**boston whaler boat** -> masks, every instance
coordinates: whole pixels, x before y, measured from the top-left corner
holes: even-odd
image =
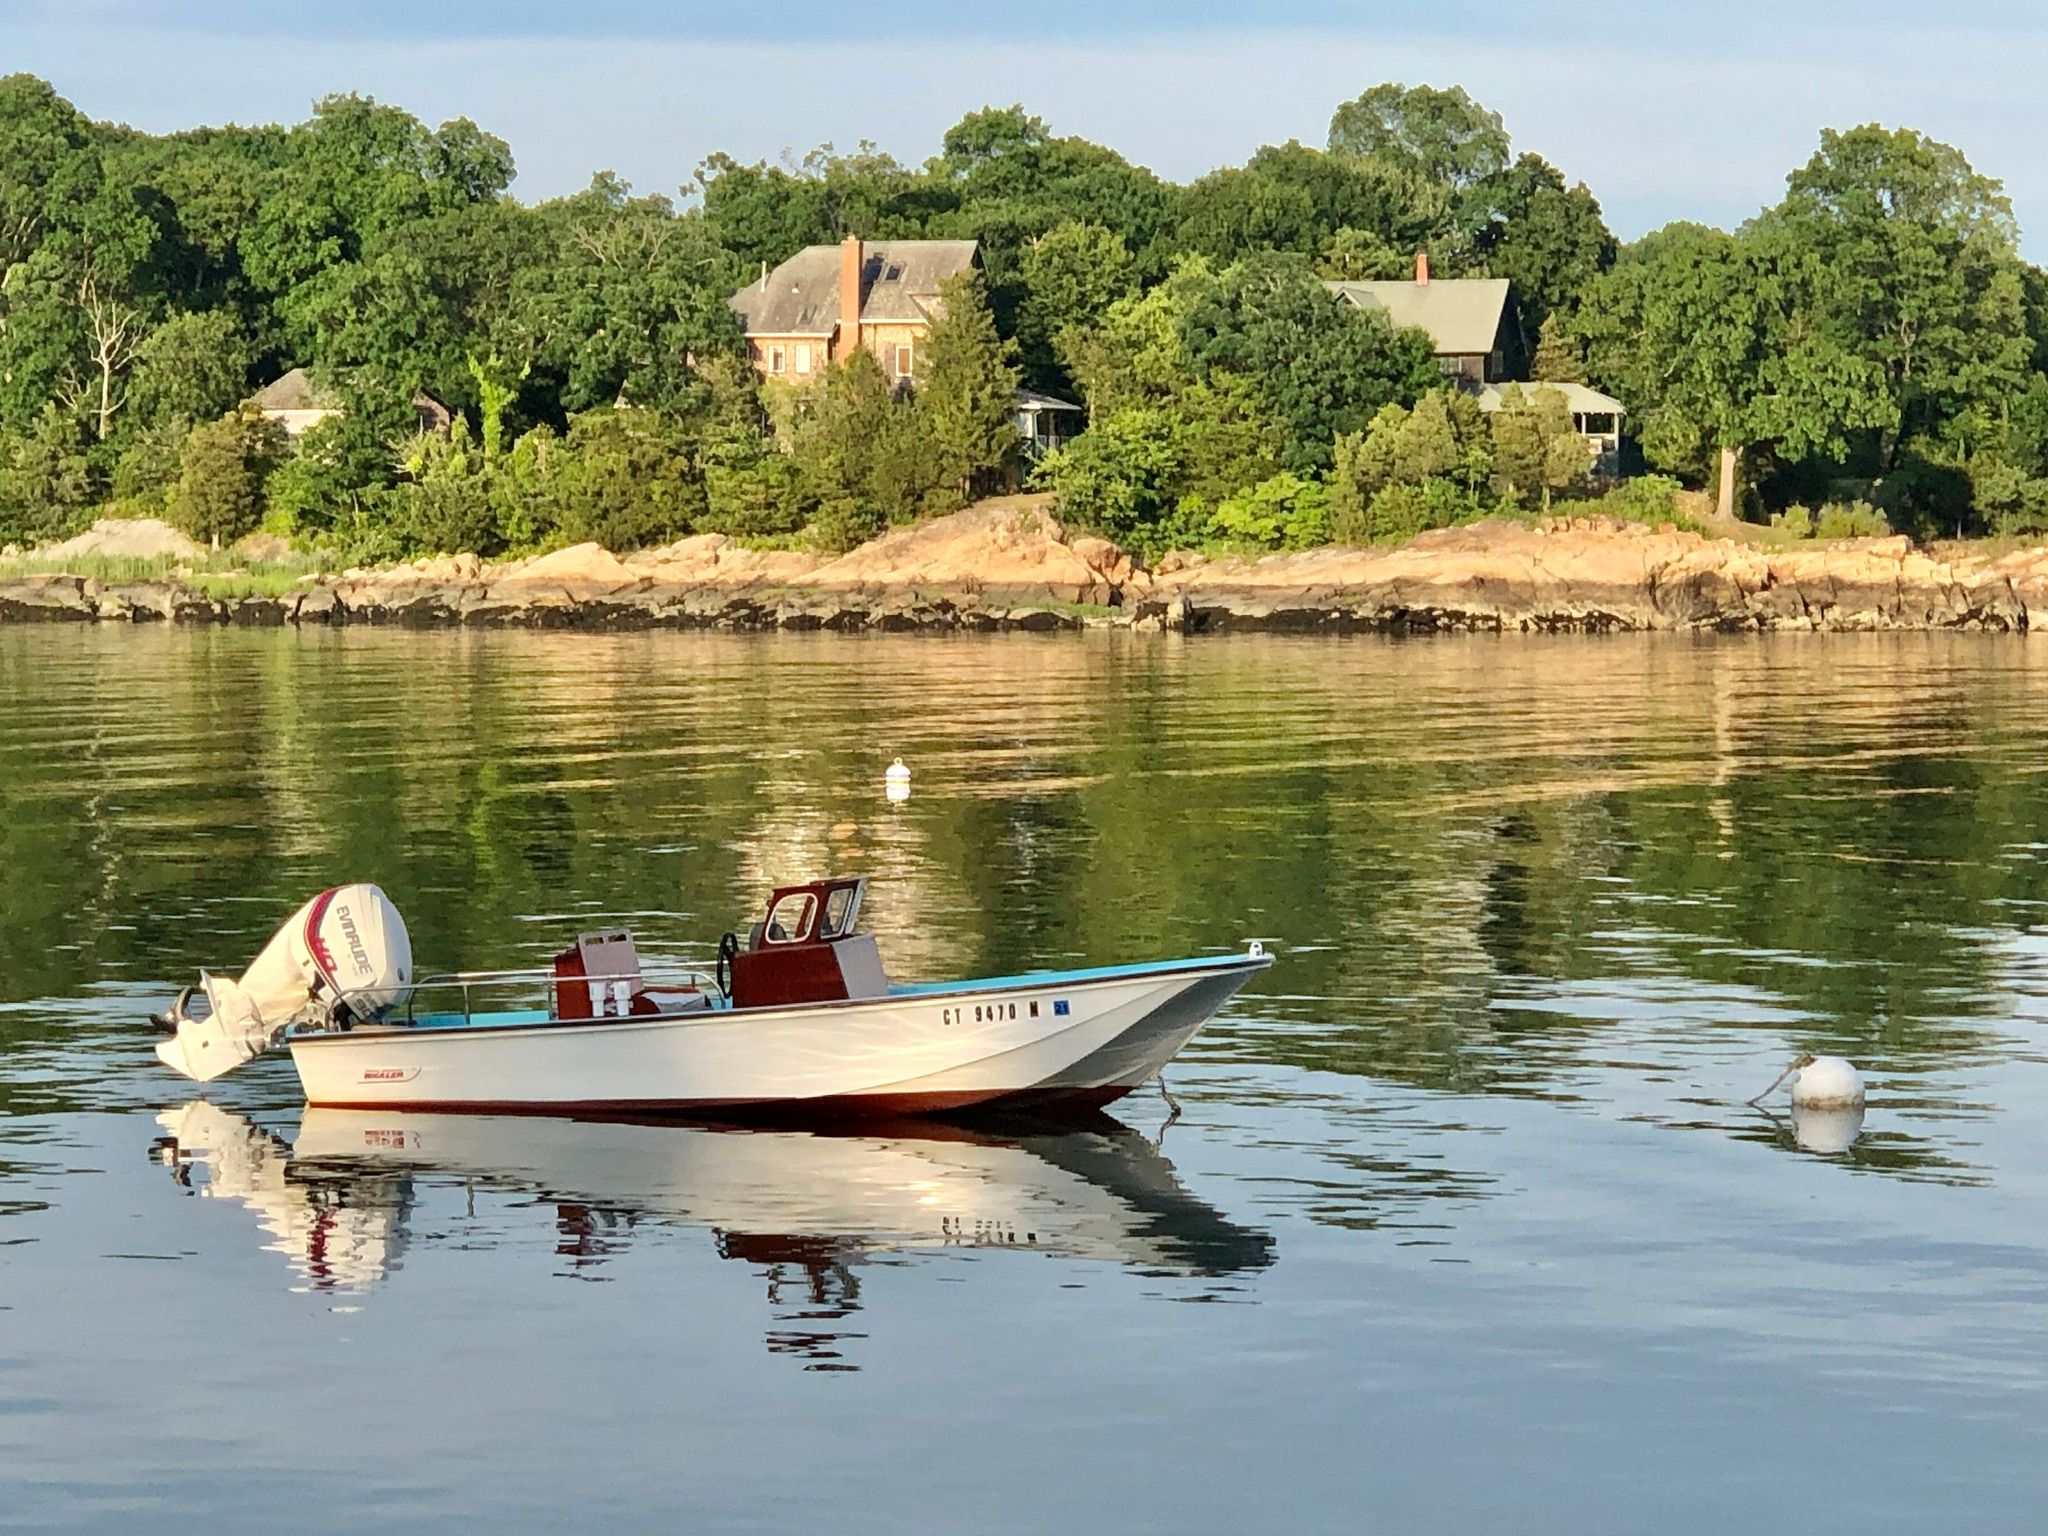
[[[891,983],[872,936],[855,931],[867,881],[854,876],[777,889],[747,942],[724,935],[715,978],[693,972],[672,986],[645,977],[630,933],[585,934],[546,969],[414,976],[409,938],[397,909],[374,884],[324,891],[292,917],[239,979],[207,975],[156,1022],[172,1034],[156,1050],[167,1066],[208,1082],[282,1042],[290,1049],[308,1101],[315,1106],[573,1114],[927,1114],[983,1107],[1102,1106],[1150,1080],[1251,976],[1272,962],[1258,943],[1238,954],[954,982]],[[197,1017],[188,1010],[195,990],[210,1007]],[[502,1006],[523,989],[530,1006]]]

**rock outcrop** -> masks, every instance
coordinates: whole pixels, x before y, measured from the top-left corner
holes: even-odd
[[[1347,628],[1381,630],[1856,630],[1958,628],[2021,630],[2030,627],[2030,612],[2048,620],[2048,549],[1991,559],[1973,554],[1946,560],[1915,548],[1904,536],[1774,548],[1604,520],[1560,520],[1539,526],[1489,522],[1425,534],[1401,547],[1377,550],[1326,549],[1246,561],[1163,563],[1152,590],[1182,600],[1190,628]]]
[[[103,557],[192,559],[202,553],[201,545],[164,520],[153,518],[125,519],[101,518],[86,531],[64,542],[41,547],[35,554],[42,561]]]
[[[507,563],[461,555],[310,579],[281,597],[212,598],[180,581],[107,584],[72,575],[0,576],[0,620],[108,620],[267,624],[378,624],[624,628],[1038,630],[1092,628],[1217,632],[1254,629],[1315,632],[1971,629],[2016,632],[2048,625],[2048,547],[1996,555],[1924,551],[1903,537],[1771,547],[1601,520],[1559,520],[1534,526],[1497,521],[1426,534],[1399,548],[1318,550],[1247,560],[1172,556],[1148,570],[1108,541],[1064,530],[1041,498],[1019,496],[890,533],[842,557],[748,548],[719,535],[701,535],[621,558],[591,543]]]

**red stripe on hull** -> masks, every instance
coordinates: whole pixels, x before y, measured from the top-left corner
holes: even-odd
[[[1128,1086],[937,1093],[883,1093],[797,1100],[656,1100],[447,1102],[424,1099],[317,1100],[313,1107],[338,1109],[567,1117],[624,1115],[719,1120],[771,1120],[778,1122],[865,1120],[952,1114],[975,1110],[1028,1110],[1045,1113],[1099,1109],[1132,1091]]]

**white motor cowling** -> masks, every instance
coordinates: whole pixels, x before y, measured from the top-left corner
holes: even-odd
[[[377,1018],[397,1004],[413,978],[409,936],[399,912],[377,885],[359,884],[327,890],[299,909],[237,980],[202,974],[202,987],[212,1009],[204,1019],[174,1014],[175,1036],[156,1047],[164,1063],[194,1080],[209,1081],[263,1052],[292,1024]]]

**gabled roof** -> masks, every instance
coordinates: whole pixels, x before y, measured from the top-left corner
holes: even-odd
[[[830,337],[840,321],[841,246],[814,244],[782,263],[761,280],[735,292],[730,301],[749,335]],[[936,317],[935,302],[942,282],[974,266],[978,246],[974,240],[908,240],[867,243],[863,249],[861,318],[863,323],[928,323]]]
[[[1328,289],[1358,307],[1380,309],[1397,328],[1417,327],[1431,335],[1437,355],[1481,355],[1493,351],[1509,296],[1509,282],[1505,279],[1434,279],[1425,284],[1408,280],[1327,282]]]
[[[329,392],[315,386],[305,368],[296,367],[268,385],[254,397],[255,404],[263,411],[286,411],[341,410],[342,401]]]
[[[1045,394],[1025,388],[1019,388],[1015,393],[1015,406],[1018,411],[1027,413],[1054,412],[1081,414],[1084,408],[1076,404]]]
[[[1555,390],[1564,396],[1571,411],[1576,414],[1626,414],[1624,406],[1616,399],[1581,383],[1535,381],[1510,384],[1489,384],[1479,391],[1477,402],[1482,411],[1495,411],[1501,408],[1505,391],[1510,388],[1520,389],[1525,396],[1533,397],[1539,390]]]

